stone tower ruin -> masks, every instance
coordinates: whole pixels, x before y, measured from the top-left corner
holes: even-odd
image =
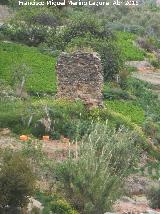
[[[75,52],[75,53],[68,54],[70,53],[62,53],[59,58],[57,64],[56,68],[57,72],[58,87],[57,98],[66,98],[72,100],[76,100],[81,99],[86,104],[90,106],[97,106],[102,105],[102,96],[103,78],[101,61],[99,57],[96,53]]]

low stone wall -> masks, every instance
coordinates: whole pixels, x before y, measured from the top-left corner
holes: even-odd
[[[72,100],[76,100],[80,99],[84,101],[87,105],[95,106],[102,105],[102,96],[103,78],[101,61],[99,57],[96,53],[95,53],[76,52],[71,54],[67,53],[62,53],[59,58],[57,64],[56,68],[57,72],[58,87],[57,98],[66,98]]]

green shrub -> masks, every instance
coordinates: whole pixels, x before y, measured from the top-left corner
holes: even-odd
[[[143,1],[143,3],[139,6],[141,7],[133,8],[123,6],[125,5],[115,8],[114,6],[110,7],[104,7],[104,9],[100,12],[99,17],[99,18],[103,18],[105,23],[109,25],[110,29],[123,31],[126,32],[132,32],[136,34],[146,36],[150,36],[152,35],[154,37],[159,38],[160,33],[159,29],[159,21],[158,23],[159,17],[159,8],[156,4],[152,3],[156,1],[152,1],[148,0],[149,1]]]
[[[55,8],[51,10],[50,8],[46,7],[40,7],[38,11],[37,8],[33,6],[28,6],[24,7],[19,7],[19,9],[14,13],[14,17],[15,18],[11,19],[2,26],[1,27],[0,32],[2,32],[8,39],[25,44],[32,46],[36,46],[44,42],[49,38],[47,37],[53,37],[56,32],[56,27],[61,24],[60,12],[55,6]],[[17,0],[12,0],[15,1]]]
[[[160,68],[160,59],[156,59],[151,61],[152,66],[154,66],[156,68]]]
[[[43,14],[36,15],[32,17],[32,22],[36,24],[39,24],[43,26],[47,26],[56,27],[58,25],[58,21],[57,18],[48,14],[42,13]]]
[[[127,91],[122,89],[122,88],[119,87],[119,85],[113,82],[107,82],[104,84],[103,93],[104,99],[111,100],[120,100],[118,99],[127,100],[134,100],[135,98],[134,96]]]
[[[44,207],[43,212],[43,214],[47,214],[51,212],[51,213],[64,214],[78,214],[78,212],[73,209],[69,203],[67,203],[67,201],[59,196],[54,194],[52,195],[47,194],[38,192],[36,195],[36,198],[41,202]]]
[[[2,0],[1,3],[2,5],[5,4],[7,5],[9,2],[9,0]]]
[[[94,16],[90,17],[92,16],[85,14],[85,16],[77,15],[76,19],[69,24],[68,26],[61,28],[59,28],[57,29],[55,37],[49,38],[48,43],[48,45],[55,47],[57,49],[64,50],[66,46],[69,42],[76,37],[82,37],[86,35],[87,34],[89,34],[96,38],[103,39],[103,38],[107,39],[111,39],[113,36],[113,35],[109,30],[105,30],[101,22],[97,20]]]
[[[30,46],[36,46],[40,44],[41,43],[45,42],[47,37],[49,36],[53,36],[55,33],[55,29],[51,29],[47,26],[41,25],[30,25],[26,24],[28,23],[15,21],[16,22],[14,22],[10,24],[5,24],[5,25],[1,27],[1,31],[4,35],[5,36],[12,41],[14,41],[29,45]]]
[[[149,52],[151,52],[155,50],[157,48],[154,46],[158,45],[154,43],[156,42],[151,38],[139,38],[137,41],[140,47]]]
[[[18,3],[17,0],[1,0],[1,2],[0,2],[2,5],[6,5],[12,8],[13,9],[17,8],[18,7]]]
[[[87,112],[83,104],[79,102],[75,102],[75,103],[65,100],[56,100],[50,109],[49,114],[52,121],[52,130],[54,130],[50,133],[53,138],[55,137],[55,133],[56,134],[56,138],[61,135],[63,135],[73,140],[77,139],[78,140],[86,133],[90,125],[90,123],[87,119]]]
[[[148,121],[147,119],[143,125],[143,129],[147,135],[153,138],[154,138],[156,133],[158,130],[158,125],[154,122],[153,121],[148,119]]]
[[[160,208],[160,186],[154,186],[156,187],[152,187],[149,191],[148,190],[147,197],[150,202],[150,206],[155,209],[158,208]]]
[[[111,88],[109,89],[104,91],[103,94],[105,99],[110,100],[117,100],[121,99],[125,100],[132,99],[131,95],[125,91],[121,90],[123,89],[117,88]]]
[[[7,208],[10,209],[11,214],[12,212],[12,208],[23,207],[28,203],[28,197],[33,195],[35,182],[35,178],[32,172],[31,167],[28,162],[23,156],[18,153],[14,153],[10,151],[9,152],[3,151],[1,151],[1,161],[0,182],[0,205],[1,211],[5,210],[6,206],[10,206]]]
[[[147,119],[143,125],[143,129],[147,136],[148,135],[151,139],[152,137],[152,142],[155,144],[159,145],[160,141],[160,124],[158,122],[154,122],[151,118],[147,118]]]
[[[66,197],[70,199],[73,204],[83,213],[90,214],[90,213],[94,214],[103,214],[107,211],[110,211],[111,207],[115,200],[119,198],[123,191],[122,190],[123,182],[125,178],[128,174],[132,172],[135,163],[137,150],[134,144],[134,138],[131,133],[121,130],[115,131],[105,125],[96,124],[94,131],[91,132],[89,136],[85,136],[82,141],[78,150],[78,155],[77,159],[71,158],[63,162],[58,164],[57,169],[55,170],[58,180],[62,183],[64,188],[62,191],[65,192]]]
[[[61,25],[63,20],[66,16],[66,13],[62,12],[56,7],[48,7],[46,6],[40,7],[37,11],[37,7],[33,6],[27,6],[25,7],[19,7],[15,14],[14,19],[14,20],[10,20],[11,23],[15,21],[15,20],[25,22],[27,25],[31,25],[37,23],[38,25],[38,22],[40,26],[45,26],[56,27],[57,25]]]
[[[141,127],[138,125],[132,122],[130,118],[121,114],[121,113],[116,112],[108,108],[100,109],[96,108],[94,109],[93,109],[89,112],[90,116],[90,120],[96,122],[106,123],[107,120],[110,125],[110,126],[115,128],[118,129],[122,126],[123,126],[129,129],[129,130],[133,130],[135,134],[135,137],[137,141],[137,143],[140,143],[144,148],[148,148],[148,145],[144,142],[146,142],[146,138],[144,132],[143,132]]]
[[[127,80],[130,75],[130,74],[127,68],[125,68],[119,72],[119,84],[122,89],[126,89],[127,84]]]

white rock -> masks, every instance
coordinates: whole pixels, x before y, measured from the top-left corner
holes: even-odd
[[[35,208],[39,209],[40,213],[41,214],[43,209],[44,208],[40,202],[32,197],[28,200],[30,201],[27,208],[28,212],[28,213],[32,213],[32,209]]]

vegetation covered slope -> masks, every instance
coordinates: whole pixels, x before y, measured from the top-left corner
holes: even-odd
[[[32,47],[28,47],[24,45],[12,43],[0,42],[0,60],[1,64],[0,71],[0,78],[5,80],[9,83],[7,84],[12,84],[14,80],[13,79],[15,73],[17,69],[21,69],[21,65],[25,64],[29,71],[29,75],[26,79],[26,85],[27,91],[37,93],[35,92],[52,93],[56,91],[56,82],[55,65],[56,61],[53,57],[40,53],[37,49]]]

